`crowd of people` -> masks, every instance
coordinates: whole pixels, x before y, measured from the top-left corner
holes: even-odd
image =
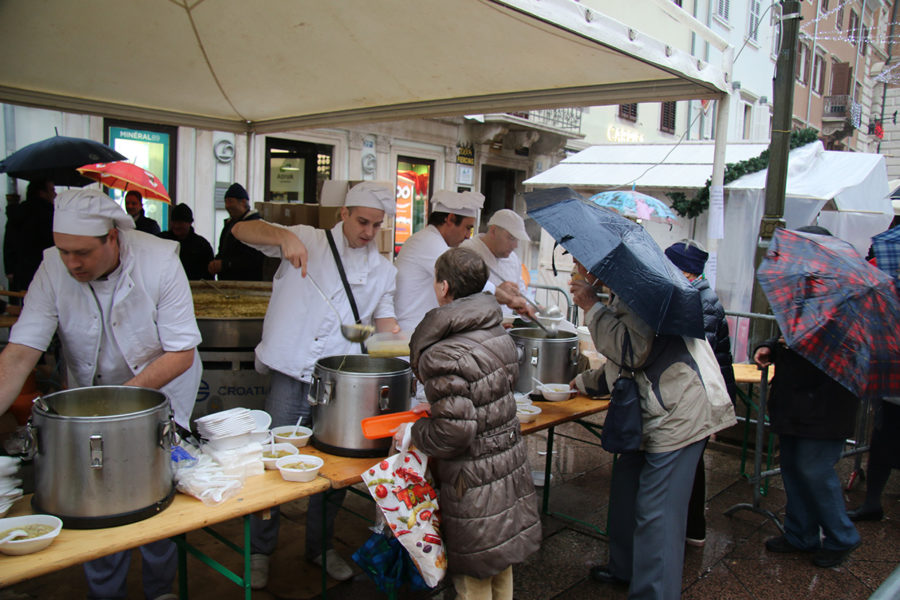
[[[22,232],[50,228],[24,243],[8,230],[6,267],[10,283],[28,291],[27,302],[0,357],[0,408],[7,408],[57,332],[73,386],[124,384],[162,389],[171,400],[177,424],[186,431],[200,381],[199,338],[188,279],[261,280],[264,257],[279,261],[256,358],[258,369],[271,377],[265,407],[275,426],[312,421],[308,396],[314,364],[322,357],[364,351],[341,335],[338,321],[310,281],[328,290],[350,318],[382,332],[411,331],[410,364],[420,386],[418,410],[431,415],[409,426],[413,444],[434,459],[450,576],[460,598],[512,598],[512,567],[540,548],[541,532],[536,496],[516,414],[514,387],[519,365],[515,347],[504,328],[504,311],[534,319],[515,248],[529,237],[522,216],[506,208],[492,214],[483,233],[471,236],[485,198],[474,192],[437,192],[427,226],[408,240],[393,263],[379,253],[374,239],[397,205],[393,188],[367,181],[348,189],[338,223],[329,229],[271,224],[250,209],[248,192],[235,182],[224,195],[228,215],[215,256],[209,243],[194,231],[192,210],[183,203],[171,209],[169,230],[163,233],[144,214],[139,194],[126,194],[126,210],[96,189],[54,193],[52,182],[32,182],[27,199],[10,218]],[[604,584],[629,586],[629,598],[679,598],[685,545],[702,545],[705,541],[703,452],[711,436],[735,423],[731,343],[722,305],[703,273],[709,254],[695,241],[681,240],[664,253],[696,289],[702,302],[705,339],[659,334],[614,293],[602,301],[605,284],[578,262],[569,289],[605,365],[579,374],[572,383],[583,395],[606,395],[623,369],[632,372],[641,396],[642,440],[640,451],[620,454],[613,471],[609,507],[609,561],[591,568],[589,577]],[[780,437],[781,465],[788,500],[784,535],[765,541],[769,552],[810,552],[815,566],[839,565],[861,542],[851,520],[881,519],[880,491],[897,459],[897,406],[887,402],[880,410],[870,465],[870,491],[864,504],[847,514],[834,467],[855,419],[859,399],[775,337],[756,348],[753,358],[760,365],[776,364],[770,404],[771,422]],[[349,579],[354,571],[332,546],[334,522],[344,494],[336,492],[326,504],[322,493],[309,498],[304,556],[339,580]],[[175,545],[165,540],[142,547],[145,596],[151,600],[174,598]],[[277,546],[280,520],[277,506],[268,520],[251,519],[251,587],[259,590],[268,584],[270,558]],[[84,568],[92,598],[124,598],[129,552],[90,561]],[[806,228],[813,234],[831,235],[820,228]],[[306,318],[295,318],[300,305]]]

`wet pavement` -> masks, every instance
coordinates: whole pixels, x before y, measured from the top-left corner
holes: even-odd
[[[707,538],[704,548],[686,547],[682,598],[696,600],[867,599],[900,563],[900,475],[894,472],[882,500],[886,515],[882,521],[858,523],[863,545],[840,567],[824,569],[813,566],[809,555],[783,555],[766,552],[763,541],[780,533],[770,519],[751,511],[739,511],[729,517],[722,514],[732,505],[752,502],[752,487],[740,474],[740,448],[725,440],[711,444],[706,453],[707,485]],[[572,516],[595,527],[575,523],[553,516],[545,516],[543,548],[525,563],[514,568],[515,600],[627,598],[626,588],[595,583],[588,578],[589,566],[606,561],[608,545],[597,529],[605,528],[607,503],[612,457],[592,444],[594,437],[576,423],[558,427],[554,445],[551,511]],[[284,506],[279,547],[273,558],[268,589],[253,592],[254,600],[301,599],[319,597],[321,572],[302,558],[306,500]],[[0,590],[0,600],[84,598],[85,586],[80,567],[75,567]],[[190,597],[197,600],[243,598],[241,589],[192,557],[188,559]],[[336,528],[335,549],[347,559],[370,535],[366,523],[354,515],[341,513]],[[355,567],[357,574],[351,581],[340,583],[329,580],[328,599],[357,600],[382,597],[368,578]],[[241,567],[238,555],[201,531],[188,534],[188,540],[233,569]],[[783,518],[785,497],[780,478],[774,477],[760,505]],[[533,470],[543,471],[546,431],[526,436]],[[450,585],[426,592],[401,592],[400,598],[450,600],[455,596]],[[129,577],[129,598],[140,598],[140,556],[135,552]],[[364,515],[373,515],[374,505],[350,493],[344,505]],[[235,519],[217,528],[227,539],[240,540],[241,522]],[[862,503],[865,482],[844,493],[849,508]],[[844,458],[838,468],[845,485],[854,466],[853,458]]]

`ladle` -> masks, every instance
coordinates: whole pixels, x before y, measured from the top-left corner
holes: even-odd
[[[364,342],[374,331],[374,327],[370,325],[365,325],[356,323],[350,324],[345,324],[341,322],[342,317],[339,312],[308,271],[307,277],[321,296],[336,315],[341,325],[341,332],[344,338],[352,342]]]
[[[230,294],[226,292],[221,289],[215,284],[212,281],[203,279],[202,281],[227,299],[233,299],[241,297],[235,294]]]
[[[21,529],[17,529],[10,532],[7,536],[0,540],[0,544],[2,544],[20,537],[24,537],[28,535],[26,531]]]

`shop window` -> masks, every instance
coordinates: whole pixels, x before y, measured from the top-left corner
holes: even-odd
[[[104,142],[125,156],[127,160],[156,175],[162,182],[174,205],[177,201],[175,192],[176,170],[177,127],[110,119],[104,119]],[[145,216],[155,220],[163,231],[168,230],[168,219],[169,205],[161,201],[145,199],[143,203]],[[124,206],[124,190],[109,190],[110,196]]]
[[[636,103],[631,103],[627,104],[620,104],[619,107],[618,116],[623,119],[633,122],[636,122],[637,118],[638,104]]]
[[[667,133],[673,134],[675,130],[676,108],[676,102],[672,101],[673,102],[663,102],[661,106],[660,131]]]
[[[397,182],[396,201],[397,205],[394,229],[394,241],[395,251],[399,251],[399,247],[412,235],[425,227],[428,215],[428,200],[431,196],[433,181],[434,161],[410,157],[399,156],[397,166]]]
[[[265,201],[282,202],[314,203],[318,201],[323,182],[332,177],[331,168],[333,146],[270,137],[266,137]]]

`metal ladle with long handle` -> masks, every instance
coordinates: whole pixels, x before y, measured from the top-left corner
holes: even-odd
[[[539,305],[524,294],[520,294],[525,301],[534,307],[537,313],[549,318],[556,318],[561,316],[560,308],[553,306],[548,309]],[[556,337],[558,331],[557,323],[551,323],[549,327],[541,323],[535,318],[533,322],[544,331],[548,337]],[[487,267],[493,275],[502,280],[504,278],[491,267]]]
[[[342,318],[339,312],[308,271],[306,277],[312,284],[328,305],[334,312],[338,318],[338,320],[341,324],[341,332],[344,338],[352,342],[364,342],[374,331],[374,327],[370,325],[365,325],[356,323],[348,324],[342,323]]]

